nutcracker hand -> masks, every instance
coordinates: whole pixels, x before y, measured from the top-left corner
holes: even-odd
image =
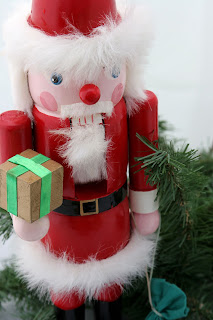
[[[151,213],[147,214],[145,214],[133,213],[134,217],[134,220],[132,217],[132,226],[135,230],[136,227],[137,229],[140,233],[140,234],[145,236],[153,233],[156,231],[159,225],[160,221],[160,215],[158,211],[158,210]]]
[[[36,241],[42,239],[47,233],[49,229],[50,224],[48,215],[32,223],[29,223],[24,220],[13,215],[11,215],[13,222],[13,226],[16,233],[20,238],[26,241]]]

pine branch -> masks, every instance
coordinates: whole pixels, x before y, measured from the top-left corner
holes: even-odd
[[[162,135],[166,135],[164,134],[168,131],[173,131],[174,129],[172,125],[170,124],[168,124],[168,122],[164,120],[159,119],[158,124],[159,128],[159,132],[160,136]]]
[[[53,305],[49,304],[45,301],[41,301],[38,297],[36,291],[28,289],[26,283],[21,280],[17,275],[15,271],[14,265],[13,264],[9,266],[5,266],[4,270],[0,271],[0,309],[2,308],[2,304],[9,301],[14,300],[16,304],[17,311],[16,316],[23,320],[55,320],[54,309]]]
[[[154,152],[146,157],[138,157],[134,159],[140,164],[139,168],[135,173],[145,168],[145,172],[148,177],[147,183],[151,185],[156,185],[158,189],[158,196],[160,200],[160,211],[165,214],[172,211],[175,212],[179,211],[179,215],[183,220],[183,225],[190,223],[190,216],[191,206],[196,206],[198,197],[199,198],[204,187],[207,183],[207,179],[201,172],[201,168],[198,154],[196,150],[189,150],[189,145],[184,146],[176,151],[172,141],[168,145],[165,140],[161,139],[158,148],[144,137],[137,135],[140,140]]]
[[[9,213],[1,208],[0,209],[0,236],[2,236],[3,243],[4,243],[9,239],[13,232],[13,229],[12,220]]]
[[[151,144],[151,149],[155,152],[148,157],[141,157],[136,159],[140,164],[141,169],[146,167],[145,171],[149,176],[148,183],[158,185],[158,194],[160,201],[160,209],[162,217],[161,242],[160,240],[158,255],[156,261],[157,267],[154,273],[155,277],[165,278],[170,282],[176,284],[186,292],[191,312],[187,319],[199,319],[208,320],[213,319],[213,307],[212,303],[213,281],[213,177],[213,152],[204,152],[200,158],[195,150],[190,150],[188,145],[176,150],[172,143],[167,144],[166,140],[161,138],[159,142],[159,149]],[[140,136],[141,141],[149,146],[150,142]]]

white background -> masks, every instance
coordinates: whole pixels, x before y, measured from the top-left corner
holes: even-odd
[[[175,136],[187,139],[193,148],[206,148],[213,144],[213,91],[212,87],[213,81],[213,38],[212,34],[213,30],[213,1],[209,0],[135,0],[136,3],[144,3],[151,7],[153,13],[156,31],[156,38],[150,58],[150,63],[147,69],[146,76],[147,88],[154,91],[157,95],[159,100],[159,112],[162,119],[167,120],[176,127]],[[12,109],[13,105],[7,68],[6,61],[4,57],[0,54],[0,112],[8,109]],[[20,0],[0,1],[0,27],[11,10],[12,5]],[[1,260],[8,256],[8,250],[13,250],[9,244],[0,249]],[[3,45],[0,33],[0,49]],[[0,318],[6,320],[6,316],[0,314]]]

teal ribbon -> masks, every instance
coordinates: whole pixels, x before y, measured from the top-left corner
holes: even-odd
[[[30,159],[24,157],[19,155],[17,155],[9,159],[8,161],[18,165],[12,169],[7,172],[7,211],[17,216],[18,214],[17,186],[17,178],[26,172],[31,171],[42,179],[41,184],[40,212],[40,217],[47,215],[50,211],[51,195],[52,173],[51,171],[41,165],[51,159],[41,154],[39,154],[34,157]]]

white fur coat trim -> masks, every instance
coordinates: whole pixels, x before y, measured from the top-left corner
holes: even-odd
[[[4,28],[5,51],[10,61],[14,101],[18,108],[30,113],[33,102],[30,96],[27,85],[27,74],[29,70],[34,68],[37,71],[42,71],[49,79],[54,71],[62,74],[64,83],[70,81],[70,74],[80,85],[86,82],[90,83],[95,81],[100,73],[100,71],[104,66],[110,73],[114,66],[125,62],[127,66],[127,84],[125,90],[125,95],[129,109],[135,108],[134,101],[144,99],[143,72],[152,37],[152,29],[150,26],[149,15],[144,7],[130,8],[124,8],[120,9],[118,4],[118,10],[121,14],[122,18],[122,22],[117,26],[109,17],[104,26],[97,27],[89,37],[82,34],[77,31],[68,35],[62,36],[49,36],[38,29],[29,26],[27,19],[30,13],[30,7],[27,6],[22,9],[17,9],[15,14],[9,18]]]
[[[65,254],[58,258],[50,252],[39,242],[26,242],[20,239],[18,241],[16,253],[17,255],[16,268],[20,276],[26,280],[31,289],[37,289],[41,296],[46,295],[52,289],[57,295],[63,292],[68,293],[73,289],[77,290],[80,295],[85,293],[87,297],[91,299],[95,295],[104,287],[116,283],[119,285],[130,284],[131,280],[137,276],[144,277],[147,267],[151,266],[153,250],[155,246],[155,240],[144,238],[134,232],[127,246],[112,257],[99,261],[92,258],[88,261],[82,264],[77,264],[67,259]]]

